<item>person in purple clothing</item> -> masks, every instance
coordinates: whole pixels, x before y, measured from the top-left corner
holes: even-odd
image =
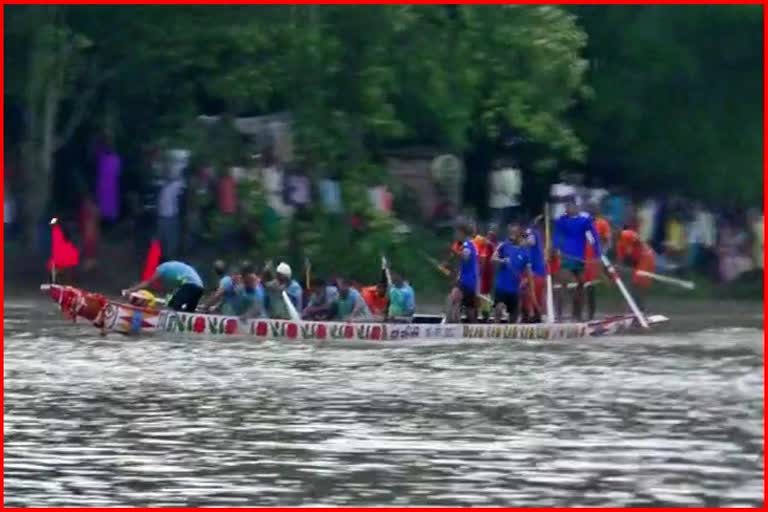
[[[98,181],[97,185],[99,209],[102,220],[109,224],[115,223],[119,216],[119,178],[121,170],[121,159],[109,144],[104,149],[99,152],[98,161]]]
[[[566,206],[566,213],[558,218],[554,224],[554,249],[561,263],[562,272],[569,274],[577,284],[573,299],[573,316],[576,321],[581,321],[581,312],[584,301],[584,289],[585,249],[587,243],[593,243],[593,256],[599,258],[601,253],[599,239],[593,220],[589,214],[580,212],[574,201],[569,201]],[[562,284],[566,284],[569,279],[567,276],[560,280]],[[562,294],[558,294],[558,303],[562,300]]]

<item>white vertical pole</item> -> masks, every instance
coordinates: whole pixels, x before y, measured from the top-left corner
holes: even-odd
[[[54,285],[56,282],[56,270],[55,259],[53,253],[53,251],[51,251],[51,260],[52,264],[51,269],[51,281]],[[51,226],[55,225],[58,221],[59,220],[55,217],[53,218],[52,218],[49,224]]]
[[[550,267],[550,254],[551,250],[550,233],[550,221],[549,204],[545,203],[544,221],[545,221],[545,239],[546,288],[547,323],[551,324],[555,323],[555,313],[553,291],[553,282]]]

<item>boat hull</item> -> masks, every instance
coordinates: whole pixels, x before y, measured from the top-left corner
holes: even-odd
[[[362,323],[325,322],[255,319],[243,321],[236,317],[152,309],[107,299],[100,295],[61,285],[44,285],[40,288],[47,292],[69,319],[88,321],[103,332],[115,332],[128,335],[179,335],[193,337],[247,338],[259,341],[270,340],[321,342],[396,342],[412,340],[541,340],[574,339],[618,334],[638,326],[632,315],[620,315],[590,322],[550,324],[502,324]],[[649,322],[654,324],[667,321],[666,316],[649,317]]]

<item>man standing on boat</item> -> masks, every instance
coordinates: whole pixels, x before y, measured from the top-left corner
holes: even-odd
[[[186,263],[171,260],[161,264],[157,267],[152,277],[123,291],[123,295],[128,296],[135,291],[147,288],[156,283],[161,284],[163,288],[173,294],[168,304],[168,308],[178,311],[192,312],[196,310],[198,303],[204,292],[203,282],[196,270]]]
[[[587,243],[585,247],[585,262],[586,260],[584,280],[588,284],[585,291],[587,298],[588,320],[593,320],[596,312],[596,297],[598,280],[602,273],[602,264],[598,255],[596,255],[592,244]],[[611,246],[611,230],[610,223],[601,215],[600,206],[596,203],[591,203],[587,205],[586,211],[591,216],[598,238],[601,247],[607,251]]]
[[[530,225],[525,232],[525,244],[528,248],[530,265],[533,276],[533,284],[535,301],[532,300],[529,293],[523,293],[523,309],[524,321],[532,323],[540,323],[542,318],[543,308],[545,303],[546,281],[546,267],[542,234],[539,227],[543,220],[543,216],[539,215]],[[527,286],[527,282],[523,281],[523,286]]]
[[[581,321],[582,309],[584,302],[584,278],[587,235],[591,235],[594,246],[594,257],[599,258],[601,254],[599,236],[589,214],[580,212],[574,200],[569,200],[566,205],[566,212],[555,221],[554,230],[554,247],[561,265],[561,273],[566,274],[560,280],[564,288],[568,281],[568,274],[577,284],[573,299],[573,321]],[[558,302],[561,303],[563,290],[558,295]]]
[[[474,237],[473,242],[478,253],[479,279],[479,294],[482,296],[489,296],[492,292],[494,281],[494,265],[492,258],[496,248],[497,241],[496,236],[495,227],[489,227],[486,236],[478,234]],[[488,320],[491,311],[490,302],[481,299],[477,305],[484,319]]]
[[[415,312],[415,294],[410,284],[405,281],[402,275],[396,272],[392,272],[392,284],[388,292],[389,306],[387,314],[387,319],[394,322],[410,322]]]
[[[638,233],[625,227],[625,229],[620,232],[617,243],[617,263],[620,265],[626,260],[631,266],[633,270],[632,282],[633,288],[633,296],[638,306],[641,310],[645,310],[645,299],[648,291],[651,285],[651,278],[642,273],[655,271],[655,254],[652,248],[647,244],[643,242]]]
[[[538,303],[535,296],[535,289],[529,254],[529,247],[523,243],[522,232],[520,225],[516,223],[509,223],[508,228],[508,239],[500,244],[493,256],[493,262],[499,266],[496,272],[494,301],[495,321],[499,324],[502,320],[501,305],[505,306],[507,311],[509,323],[517,323],[521,304],[520,295],[524,279],[526,283],[525,290],[529,300],[534,309],[538,310]]]
[[[477,250],[472,240],[473,230],[470,224],[465,222],[458,226],[456,232],[456,240],[461,242],[458,269],[458,279],[448,298],[447,317],[448,321],[456,323],[461,322],[461,311],[463,306],[466,313],[468,323],[474,323],[477,319],[477,307],[476,302],[479,282],[478,277],[478,257]]]

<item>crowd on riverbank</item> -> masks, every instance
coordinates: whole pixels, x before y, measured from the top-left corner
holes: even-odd
[[[583,176],[578,174],[563,174],[560,181],[552,186],[550,198],[555,216],[559,215],[563,201],[572,196],[580,205],[596,207],[609,222],[615,233],[626,226],[639,234],[641,238],[653,248],[657,255],[657,271],[673,273],[694,273],[705,276],[717,282],[727,283],[750,271],[763,269],[763,249],[764,243],[763,212],[755,208],[746,210],[712,208],[700,201],[692,201],[679,195],[661,193],[655,196],[640,197],[632,194],[621,187],[603,187],[598,181],[591,187],[585,186]]]
[[[203,246],[225,248],[227,252],[247,247],[259,236],[270,238],[285,236],[275,227],[288,219],[330,215],[356,229],[365,230],[365,220],[348,209],[342,200],[342,183],[332,179],[312,180],[297,166],[286,166],[267,156],[255,160],[252,169],[233,167],[219,173],[210,166],[193,164],[190,151],[149,152],[145,167],[150,170],[137,186],[121,191],[121,157],[108,145],[103,145],[94,152],[93,178],[81,180],[95,185],[78,187],[78,208],[63,212],[64,225],[83,250],[84,269],[97,264],[102,237],[133,238],[139,251],[145,251],[154,236],[161,241],[165,259],[184,257]],[[719,209],[678,196],[637,197],[620,187],[605,187],[597,181],[588,186],[583,175],[564,172],[550,190],[553,217],[559,215],[567,198],[574,198],[580,205],[597,207],[610,223],[616,235],[625,225],[638,232],[657,254],[657,271],[674,273],[694,273],[721,283],[731,282],[747,272],[763,269],[763,212],[756,209],[747,210]],[[504,180],[496,173],[491,175],[490,210],[495,220],[505,220],[504,209],[518,207],[522,181],[520,173],[507,174],[510,201],[504,203]],[[368,189],[369,208],[378,212],[397,215],[392,195],[385,185]],[[15,198],[6,186],[4,210],[5,240],[13,240],[20,232]],[[45,229],[41,229],[41,237],[45,246]]]

